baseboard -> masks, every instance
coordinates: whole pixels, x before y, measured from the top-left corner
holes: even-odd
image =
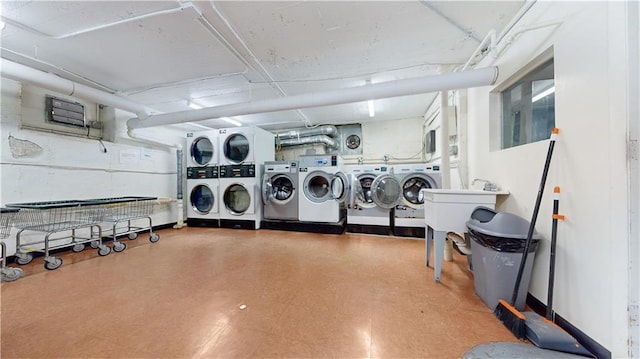
[[[401,227],[395,226],[393,229],[393,235],[403,237],[408,237],[424,239],[425,237],[425,228],[423,227]]]
[[[224,219],[220,219],[220,228],[237,229],[256,230],[256,221],[254,220],[238,220]]]
[[[611,352],[593,339],[577,328],[561,316],[555,313],[555,323],[578,341],[582,346],[593,354],[596,358],[603,359],[611,359]],[[546,312],[546,305],[529,293],[527,297],[527,306],[540,315],[545,316]]]
[[[388,235],[393,233],[390,226],[371,225],[363,224],[358,224],[348,223],[346,229],[347,232],[354,233],[374,234],[381,235]]]
[[[186,222],[189,227],[200,227],[219,228],[220,224],[218,219],[203,219],[191,218],[187,218]]]
[[[336,223],[312,222],[291,221],[275,220],[265,220],[261,221],[261,229],[279,230],[301,232],[315,233],[332,234],[342,234],[345,230],[346,224],[344,219]]]

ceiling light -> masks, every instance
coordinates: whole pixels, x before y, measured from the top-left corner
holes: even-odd
[[[4,29],[6,25],[6,24],[5,22],[0,20],[0,30]]]
[[[198,109],[202,109],[203,107],[191,101],[188,101],[188,106],[193,109],[197,110]]]
[[[186,122],[186,124],[196,127],[208,130],[210,130],[214,128],[210,127],[196,123],[190,122]]]
[[[540,93],[532,98],[532,103],[536,102],[549,95],[554,93],[555,91],[555,86],[553,86],[548,89]]]
[[[374,117],[375,115],[375,109],[373,100],[369,100],[368,103],[369,118],[370,117]]]
[[[227,117],[222,117],[221,119],[228,123],[232,124],[238,127],[242,126],[242,123],[234,119]]]

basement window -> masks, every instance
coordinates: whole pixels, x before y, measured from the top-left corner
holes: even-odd
[[[554,62],[552,58],[526,74],[506,89],[500,92],[501,106],[501,148],[504,149],[548,139],[555,124],[555,96],[554,73]]]

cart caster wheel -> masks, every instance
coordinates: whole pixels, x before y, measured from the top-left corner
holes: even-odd
[[[44,267],[45,265],[45,269],[50,270],[54,270],[58,268],[62,265],[63,262],[61,258],[53,257],[52,258],[52,262],[46,261]]]
[[[151,243],[155,243],[159,241],[160,237],[160,235],[156,233],[152,233],[149,239]]]
[[[20,278],[23,274],[23,270],[19,268],[13,268],[5,267],[2,271],[2,280],[3,282],[7,282],[14,281]]]
[[[29,264],[33,259],[33,255],[26,253],[28,254],[17,254],[15,262],[18,264],[23,265]]]
[[[97,249],[99,246],[99,242],[97,241],[94,241],[90,242],[90,247],[93,249]]]
[[[76,253],[78,253],[84,250],[85,249],[85,245],[81,243],[77,243],[79,244],[75,244],[72,248],[72,251]]]
[[[135,240],[138,236],[138,234],[134,232],[135,233],[130,233],[128,236],[129,239],[131,240]]]
[[[111,253],[111,248],[106,246],[102,246],[98,251],[98,255],[101,256],[105,256]]]
[[[113,245],[113,250],[116,252],[121,252],[125,250],[126,248],[126,244],[124,243],[118,242]]]

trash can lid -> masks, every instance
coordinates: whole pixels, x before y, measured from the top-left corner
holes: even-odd
[[[502,237],[518,239],[526,239],[529,230],[530,222],[518,216],[504,212],[497,212],[490,221],[483,222],[472,218],[466,222],[467,227],[472,230],[488,235],[498,237]],[[534,231],[533,236],[534,239],[541,239],[540,235]]]

